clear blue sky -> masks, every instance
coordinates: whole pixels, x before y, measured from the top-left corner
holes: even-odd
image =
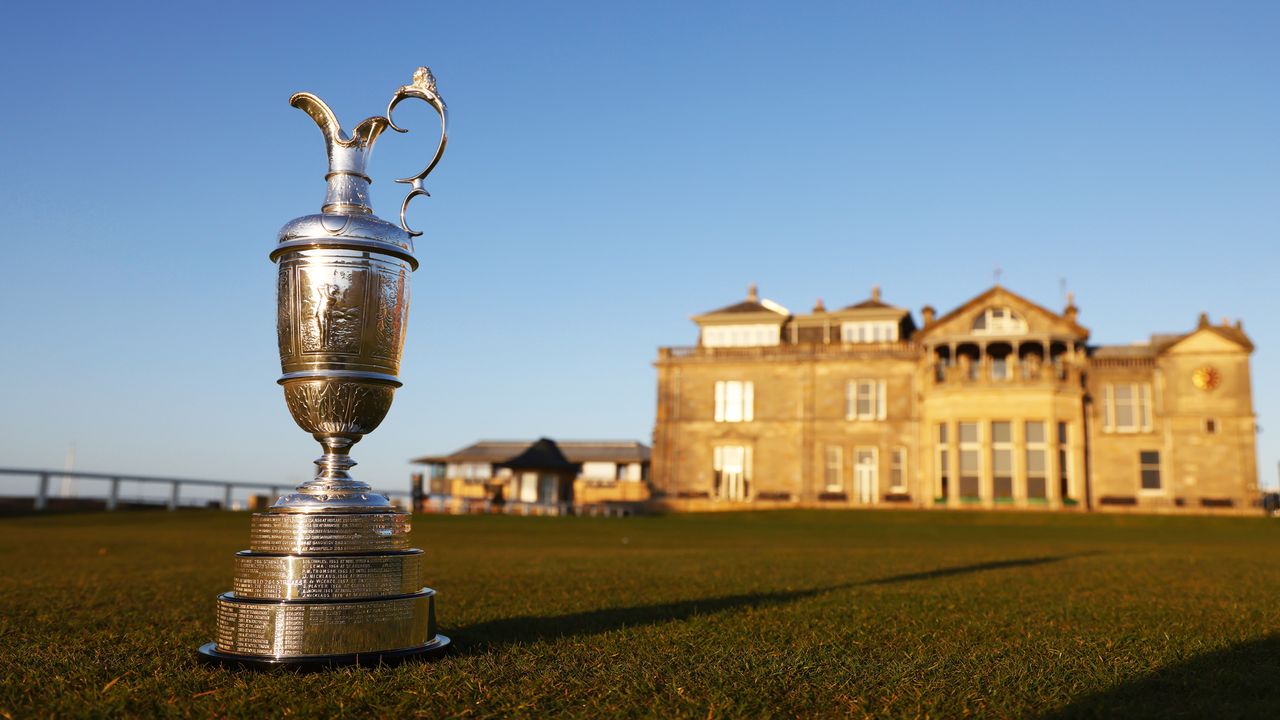
[[[295,482],[306,478],[319,447],[291,422],[278,388],[270,249],[283,222],[317,210],[323,196],[324,155],[319,132],[287,99],[304,88],[329,101],[347,127],[376,112],[419,63],[432,65],[452,112],[451,146],[412,219],[428,233],[419,243],[403,387],[384,426],[355,448],[361,476],[378,486],[405,487],[409,456],[452,449],[480,437],[649,438],[654,413],[656,347],[694,342],[689,315],[740,299],[751,281],[767,296],[802,312],[821,296],[830,307],[864,298],[875,283],[899,306],[951,308],[988,287],[997,264],[1008,287],[1056,309],[1065,277],[1097,342],[1128,342],[1192,327],[1200,311],[1243,319],[1258,348],[1253,361],[1262,479],[1274,484],[1280,451],[1280,249],[1280,50],[1280,3],[789,2],[501,3],[22,3],[8,10],[0,57],[6,141],[0,186],[5,202],[0,464],[60,467],[72,440],[82,469]],[[424,133],[382,138],[372,160],[375,210],[393,217],[401,192],[389,179],[418,170],[432,141],[430,110],[406,107],[404,123]]]

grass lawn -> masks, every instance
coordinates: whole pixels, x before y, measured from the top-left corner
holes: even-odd
[[[625,518],[418,517],[413,542],[425,550],[429,584],[438,590],[441,625],[457,649],[440,661],[390,668],[342,670],[304,675],[235,672],[197,665],[193,650],[214,635],[214,597],[231,586],[232,554],[248,544],[247,514],[188,510],[0,519],[0,717],[100,716],[479,717],[527,716],[780,717],[806,716],[990,717],[1280,717],[1280,522],[1257,518],[1187,518],[948,512],[781,512]]]

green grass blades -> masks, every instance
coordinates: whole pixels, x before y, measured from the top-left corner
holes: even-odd
[[[413,543],[426,551],[427,583],[438,590],[441,625],[457,649],[436,663],[304,674],[256,674],[199,666],[193,651],[213,636],[215,595],[230,588],[233,553],[247,545],[249,517],[245,514],[187,511],[29,517],[0,522],[0,717],[153,716],[170,717],[646,717],[677,718],[837,716],[912,717],[1275,717],[1280,707],[1280,523],[1259,518],[1190,518],[1009,513],[796,511],[627,518],[416,517]]]

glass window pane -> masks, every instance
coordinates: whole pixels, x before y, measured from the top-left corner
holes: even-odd
[[[959,438],[961,443],[967,443],[978,442],[978,428],[977,423],[959,423]]]
[[[976,474],[979,470],[980,466],[978,452],[975,450],[963,450],[960,454],[960,470],[962,474]]]
[[[1043,477],[1046,473],[1046,454],[1044,450],[1036,449],[1028,449],[1026,455],[1026,470],[1028,477]]]
[[[1145,470],[1141,471],[1142,487],[1145,490],[1156,490],[1160,489],[1160,474],[1158,469],[1156,470]]]
[[[995,498],[1012,498],[1012,478],[1008,477],[995,477],[993,480],[993,493]]]
[[[1045,442],[1045,427],[1043,422],[1034,421],[1030,421],[1025,424],[1026,443],[1041,443]]]
[[[948,442],[948,425],[944,423],[938,425],[938,440],[940,444],[944,444]]]
[[[1159,465],[1159,451],[1140,451],[1140,462],[1144,465]]]
[[[1035,499],[1043,499],[1047,497],[1047,486],[1045,478],[1040,477],[1036,478],[1029,478],[1027,484],[1027,492],[1028,498]]]
[[[998,449],[993,451],[992,455],[993,465],[993,473],[996,475],[1012,475],[1012,450],[1006,450]]]
[[[992,422],[992,441],[995,443],[1006,443],[1011,442],[1011,423],[1007,422]]]

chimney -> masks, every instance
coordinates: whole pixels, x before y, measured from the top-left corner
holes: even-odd
[[[871,299],[875,301],[880,301],[881,297],[881,291],[880,286],[877,284],[873,286],[871,292]]]
[[[1242,319],[1237,319],[1235,325],[1235,329],[1240,332],[1244,331]]]
[[[823,300],[820,298],[818,298],[813,308],[812,312],[817,313],[825,313],[826,309]]]
[[[922,308],[922,313],[923,323],[926,327],[934,323],[935,319],[936,311],[932,306],[927,305]]]
[[[1199,314],[1198,324],[1198,328],[1208,328],[1210,324],[1209,316],[1207,312],[1203,312]]]
[[[1231,323],[1228,317],[1224,315],[1221,319],[1221,323],[1222,327],[1230,327]]]
[[[754,302],[758,302],[758,288],[755,283],[751,283],[748,287],[748,293],[747,297],[748,301]]]
[[[1064,310],[1063,314],[1066,319],[1073,323],[1077,321],[1078,313],[1079,310],[1074,301],[1074,293],[1068,292],[1067,295],[1067,304]]]

